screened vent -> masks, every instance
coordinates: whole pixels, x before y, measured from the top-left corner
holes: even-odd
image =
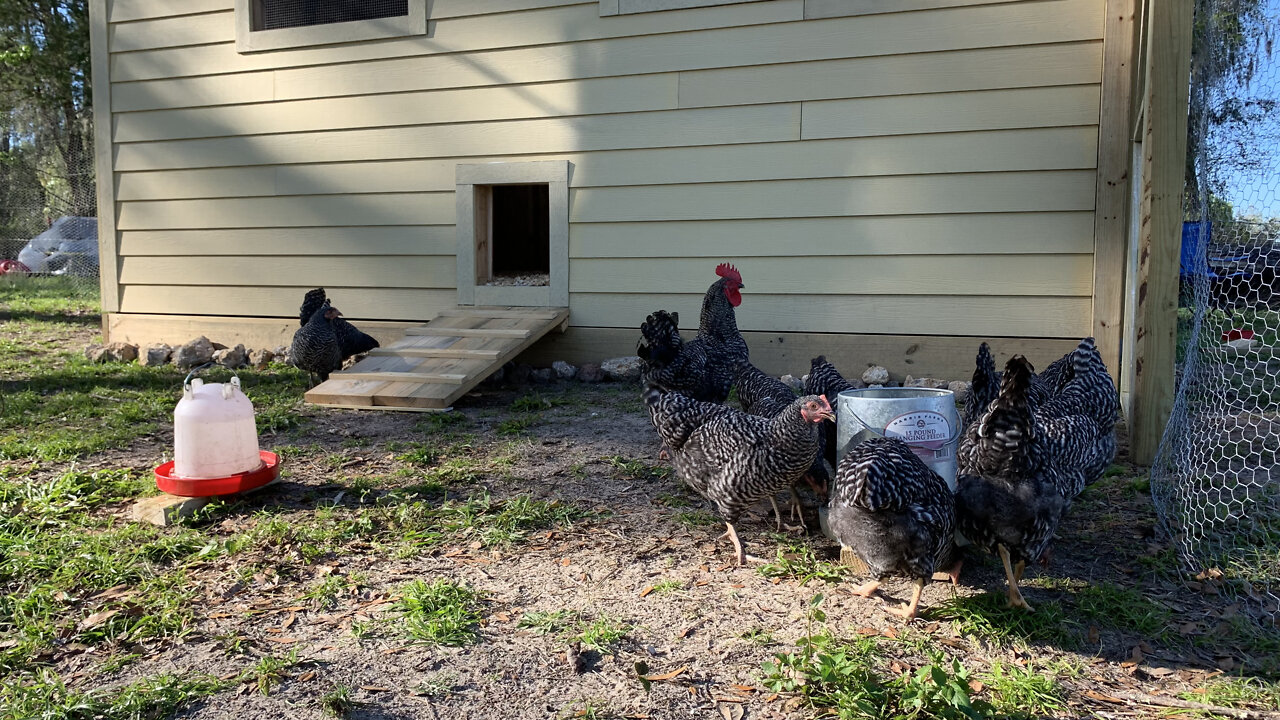
[[[321,25],[407,16],[409,12],[409,0],[251,0],[252,14],[251,30],[256,31]]]

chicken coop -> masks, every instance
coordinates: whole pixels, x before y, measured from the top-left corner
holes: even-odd
[[[1157,433],[1171,396],[1177,244],[1191,3],[1132,0],[372,0],[91,0],[104,327],[111,341],[182,343],[197,335],[258,348],[289,344],[304,291],[323,286],[344,315],[387,343],[410,327],[469,307],[544,308],[562,330],[520,349],[531,362],[588,361],[634,353],[639,324],[654,309],[676,310],[691,331],[717,263],[734,262],[746,285],[737,318],[757,366],[772,372],[804,372],[812,355],[825,354],[850,368],[877,363],[900,375],[967,378],[979,340],[989,340],[1002,358],[1019,351],[1040,365],[1093,334],[1122,385],[1138,432]]]

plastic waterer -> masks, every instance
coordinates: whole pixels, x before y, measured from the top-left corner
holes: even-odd
[[[234,375],[229,383],[207,383],[201,378],[192,378],[198,367],[184,380],[183,396],[174,410],[174,460],[156,468],[157,485],[165,493],[191,497],[209,497],[246,491],[266,484],[278,476],[278,457],[273,453],[259,449],[253,405],[241,388],[239,377]]]
[[[253,471],[261,466],[253,404],[242,391],[238,376],[227,383],[207,383],[197,377],[184,385],[183,396],[174,411],[175,476],[190,479],[213,479]]]

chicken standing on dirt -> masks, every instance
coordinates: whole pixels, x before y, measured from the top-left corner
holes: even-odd
[[[796,400],[796,394],[788,385],[764,372],[748,362],[743,367],[734,384],[739,402],[746,413],[760,417],[771,418],[776,416]],[[819,451],[811,466],[802,478],[821,499],[826,496],[829,477],[821,451],[824,433],[819,433]],[[792,518],[799,517],[802,529],[806,529],[800,499],[793,486],[791,490]]]
[[[1036,403],[1030,390],[1034,371],[1024,357],[1014,356],[1005,367],[999,393],[987,411],[965,430],[966,456],[961,458],[961,476],[957,479],[956,520],[959,531],[975,545],[1000,556],[1007,577],[1009,605],[1032,610],[1017,588],[1027,562],[1041,559],[1069,502],[1062,489],[1076,485],[1080,471],[1054,464],[1043,428],[1036,420]]]
[[[329,378],[330,373],[341,368],[342,360],[338,336],[333,323],[342,313],[325,302],[314,310],[306,323],[294,333],[289,355],[290,362],[297,367],[308,372],[312,385],[317,384],[316,377],[321,383]]]
[[[698,401],[677,392],[666,392],[651,385],[644,391],[644,399],[659,436],[672,449],[675,472],[688,485],[713,504],[727,525],[726,534],[734,545],[737,564],[745,564],[747,557],[734,527],[741,514],[754,502],[767,498],[772,502],[775,493],[792,486],[811,465],[818,452],[818,423],[835,420],[827,399],[819,396],[798,397],[772,419],[752,416],[726,406]]]
[[[955,517],[955,500],[946,482],[917,456],[906,443],[896,438],[881,437],[870,439],[850,448],[838,467],[829,505],[828,521],[833,534],[842,546],[842,554],[849,550],[866,565],[874,579],[855,590],[855,594],[868,597],[879,588],[884,577],[891,574],[902,574],[915,580],[912,598],[906,607],[889,611],[908,619],[915,618],[925,583],[934,575],[935,569],[953,565]],[[954,583],[958,568],[957,562],[947,573]]]
[[[710,286],[704,297],[697,336],[688,342],[683,342],[678,329],[678,313],[659,310],[649,315],[641,326],[642,338],[637,345],[637,354],[643,361],[642,382],[669,391],[676,391],[698,401],[722,403],[726,400],[736,377],[749,358],[747,345],[737,327],[734,308],[741,303],[740,289],[744,287],[738,270],[725,262],[715,269],[721,279]]]
[[[333,320],[332,324],[337,337],[342,362],[356,355],[368,352],[380,346],[377,340],[361,331],[345,319],[338,317]],[[329,302],[325,290],[321,288],[316,288],[306,293],[300,309],[300,325],[305,326],[317,309]]]

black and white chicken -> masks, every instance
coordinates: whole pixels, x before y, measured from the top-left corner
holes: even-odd
[[[827,399],[817,396],[806,396],[795,399],[773,418],[753,416],[723,405],[698,401],[677,392],[669,392],[650,385],[643,394],[651,419],[661,439],[672,450],[674,469],[683,481],[713,504],[727,525],[726,534],[734,545],[736,562],[741,566],[748,559],[733,525],[751,504],[766,498],[777,508],[773,497],[780,491],[791,487],[812,464],[818,452],[818,423],[835,420]]]
[[[1036,420],[1037,403],[1031,390],[1034,371],[1023,356],[1014,356],[1006,365],[998,394],[987,409],[965,430],[955,502],[957,528],[972,544],[999,555],[1007,577],[1009,606],[1031,609],[1017,586],[1027,562],[1039,560],[1045,554],[1057,526],[1070,503],[1071,489],[1082,483],[1082,471],[1055,463],[1043,425]]]
[[[312,385],[317,384],[316,377],[321,382],[326,381],[331,373],[341,368],[342,358],[338,336],[333,322],[340,317],[341,313],[326,301],[314,309],[308,319],[293,336],[289,354],[289,361],[297,367],[308,372]]]
[[[748,346],[737,327],[734,308],[741,303],[740,290],[744,287],[739,271],[727,262],[716,267],[716,273],[720,278],[709,287],[704,297],[697,336],[688,342],[683,341],[678,329],[679,313],[658,310],[649,315],[641,326],[642,337],[637,346],[637,354],[643,362],[642,382],[665,390],[676,391],[697,400],[718,403],[725,401],[740,370],[749,360]]]
[[[944,567],[954,583],[958,567],[954,559],[955,499],[945,481],[933,471],[900,439],[883,437],[869,439],[850,448],[838,466],[829,503],[828,523],[832,533],[842,546],[851,550],[868,568],[874,579],[855,590],[855,594],[868,597],[879,588],[884,577],[893,574],[905,575],[915,581],[912,598],[906,607],[889,611],[909,619],[915,617],[924,586],[937,570]]]
[[[804,393],[822,395],[830,399],[836,399],[842,391],[855,388],[824,356],[819,356],[811,360],[811,370],[805,381]],[[824,458],[831,467],[835,468],[837,464],[837,430],[834,423],[824,427],[822,442],[822,450]]]
[[[337,317],[332,322],[337,338],[342,362],[358,354],[366,353],[379,346],[378,341],[360,330],[342,317]],[[306,293],[299,312],[300,325],[305,326],[317,309],[329,302],[324,288],[316,288]]]

